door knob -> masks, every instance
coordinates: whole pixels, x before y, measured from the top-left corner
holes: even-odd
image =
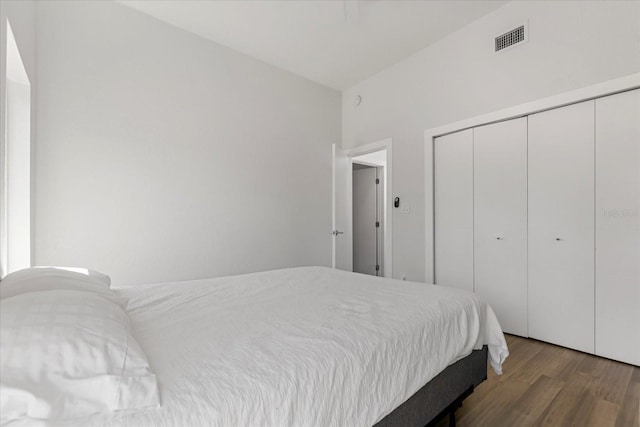
[[[497,240],[504,240],[504,238],[502,237],[496,237]]]

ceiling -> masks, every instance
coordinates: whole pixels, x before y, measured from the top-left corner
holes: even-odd
[[[508,2],[506,1],[462,0],[439,1],[435,0],[261,0],[248,1],[220,0],[210,1],[194,0],[118,0],[119,2],[166,22],[303,77],[338,90],[343,90],[418,51]]]
[[[380,166],[386,166],[386,149],[378,151],[362,155],[351,157],[352,161],[356,163],[360,162],[373,165]]]

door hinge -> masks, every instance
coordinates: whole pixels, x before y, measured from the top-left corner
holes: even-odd
[[[378,265],[376,265],[375,268],[376,271],[379,271],[380,270],[380,266]]]
[[[380,223],[381,222],[377,221],[376,220],[375,227],[380,227]]]
[[[380,182],[379,178],[376,178],[376,182],[374,183],[379,184]]]

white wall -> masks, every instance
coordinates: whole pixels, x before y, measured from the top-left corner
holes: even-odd
[[[5,187],[5,169],[4,171],[6,143],[5,139],[7,126],[6,120],[7,90],[6,84],[7,78],[7,20],[10,23],[24,68],[31,84],[30,92],[31,116],[31,130],[30,135],[32,147],[35,139],[35,130],[36,122],[35,109],[37,89],[34,83],[36,79],[36,6],[34,1],[26,0],[19,1],[13,0],[2,0],[0,4],[0,130],[0,189],[0,228],[0,277],[7,273],[7,253],[8,248],[6,224]],[[31,219],[33,227],[33,215]]]
[[[570,1],[566,2],[518,1],[510,3],[420,52],[343,92],[343,148],[349,148],[389,137],[393,137],[393,170],[394,194],[411,206],[410,214],[400,214],[394,208],[393,225],[393,273],[396,278],[406,273],[408,280],[424,280],[424,197],[424,130],[430,128],[634,73],[640,71],[640,2],[596,1]],[[525,20],[529,22],[529,42],[499,54],[493,53],[493,37],[520,24]],[[362,95],[362,104],[356,108],[353,101],[357,94]]]
[[[36,148],[36,263],[86,266],[109,273],[116,284],[198,278],[301,265],[330,265],[331,252],[331,144],[340,141],[341,117],[340,94],[173,27],[114,2],[42,2],[38,4],[38,142]]]
[[[31,240],[31,132],[31,97],[29,85],[8,79],[6,90],[7,107],[6,124],[6,188],[6,241],[6,272],[10,273],[17,270],[30,267],[32,259]],[[20,60],[14,56],[13,60]]]

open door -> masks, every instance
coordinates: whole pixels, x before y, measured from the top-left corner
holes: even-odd
[[[352,180],[352,224],[353,234],[352,238],[353,252],[353,272],[377,276],[383,274],[380,270],[381,262],[379,241],[382,240],[380,231],[383,224],[379,215],[383,209],[379,209],[378,203],[382,204],[382,197],[378,197],[378,190],[381,186],[378,176],[378,167],[358,163],[352,158],[353,169]]]
[[[347,271],[353,271],[352,240],[351,209],[352,209],[351,194],[350,195],[352,173],[351,168],[351,161],[344,151],[334,144],[332,145],[333,152],[332,207],[332,229],[331,233],[332,243],[332,267]]]

